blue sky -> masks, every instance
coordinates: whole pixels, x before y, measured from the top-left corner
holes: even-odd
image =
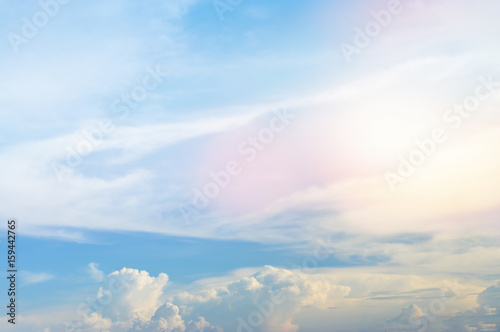
[[[65,301],[74,300],[75,291],[93,291],[96,283],[87,277],[89,270],[88,266],[82,266],[82,262],[98,262],[98,269],[110,273],[128,265],[157,275],[168,267],[169,275],[177,286],[186,285],[196,280],[221,276],[239,268],[256,267],[271,265],[289,269],[298,266],[308,254],[279,245],[265,245],[253,242],[231,241],[174,237],[144,233],[126,233],[120,234],[97,232],[91,232],[88,236],[92,238],[93,243],[84,243],[66,242],[32,238],[22,239],[19,244],[20,249],[19,258],[22,262],[23,270],[45,273],[51,279],[41,283],[30,283],[30,279],[24,281],[21,297],[24,309],[36,311],[42,305],[56,305]],[[366,261],[357,261],[354,256],[351,262],[339,261],[332,256],[326,260],[319,262],[318,266],[325,267],[362,265],[371,264]],[[47,293],[53,294],[47,299]]]
[[[0,219],[16,218],[19,225],[19,315],[16,327],[3,320],[1,331],[162,331],[177,332],[242,331],[277,332],[446,331],[451,332],[500,331],[498,216],[500,212],[499,139],[500,66],[497,41],[499,4],[492,0],[333,1],[183,0],[138,2],[41,0],[18,3],[0,1],[0,130]],[[219,16],[216,8],[232,8]]]

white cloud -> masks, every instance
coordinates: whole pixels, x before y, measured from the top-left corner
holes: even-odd
[[[104,317],[108,317],[114,320],[126,320],[132,317],[151,317],[159,306],[164,287],[168,284],[168,276],[162,272],[156,277],[150,277],[149,272],[123,268],[122,270],[113,272],[106,277],[103,283],[106,287],[101,287],[98,292],[96,298],[98,302],[104,302],[111,301],[113,305],[105,305],[102,312]],[[115,280],[122,280],[121,284],[116,284]]]
[[[106,276],[93,301],[86,301],[88,308],[78,307],[79,318],[70,324],[81,332],[92,332],[99,329],[111,332],[135,331],[208,332],[237,331],[239,325],[246,332],[245,325],[258,332],[332,331],[353,332],[363,330],[382,332],[386,330],[413,331],[427,323],[428,332],[464,332],[474,327],[479,331],[494,328],[492,324],[498,324],[500,319],[497,309],[500,305],[498,281],[494,286],[477,286],[486,283],[473,278],[455,283],[447,283],[448,276],[433,275],[398,274],[398,267],[346,268],[317,269],[315,275],[267,266],[262,268],[238,270],[227,276],[199,281],[185,286],[166,287],[169,278],[164,274],[153,277],[145,271],[124,268]],[[54,315],[60,308],[45,311],[51,317],[53,323],[39,311],[36,317],[27,316],[22,320],[37,327],[34,331],[60,324],[60,317],[72,317],[66,314]],[[437,314],[433,302],[443,299],[443,293],[446,300],[444,311]],[[459,294],[455,299],[449,290],[450,284]]]
[[[426,308],[415,304],[412,304],[402,309],[400,315],[386,322],[392,328],[398,328],[398,331],[413,331],[417,329],[430,332],[457,332],[480,331],[489,331],[496,332],[500,331],[500,312],[498,309],[500,306],[500,289],[498,280],[495,285],[489,287],[484,290],[476,297],[475,306],[467,311],[454,310],[449,310],[448,306],[451,306],[453,301],[443,301],[439,302],[438,296],[430,301]]]
[[[91,262],[88,266],[88,271],[93,281],[98,282],[102,282],[104,278],[104,276],[103,271],[99,270],[98,268],[98,264]]]
[[[86,314],[73,326],[106,326],[112,331],[129,326],[130,331],[155,331],[162,329],[171,332],[230,331],[246,324],[255,324],[254,318],[261,314],[262,321],[256,329],[260,331],[296,331],[298,327],[292,321],[294,316],[302,306],[312,306],[325,309],[333,300],[343,298],[349,294],[350,287],[336,285],[332,277],[314,277],[268,266],[251,275],[231,282],[224,286],[206,287],[188,292],[181,292],[171,297],[163,290],[169,278],[164,274],[152,278],[147,272],[124,268],[107,276],[103,282],[108,287],[101,287],[97,293],[95,307],[102,310]],[[124,285],[118,287],[118,283]],[[162,304],[160,299],[166,302]]]
[[[55,278],[55,276],[47,273],[34,273],[27,271],[21,271],[20,274],[21,278],[27,283],[25,284],[36,284],[44,282],[51,280]]]
[[[150,331],[152,332],[162,330],[168,332],[184,330],[184,322],[179,314],[179,308],[171,303],[166,303],[158,308],[155,313],[150,320],[146,320],[142,319],[134,321],[133,325],[129,332],[140,331]]]

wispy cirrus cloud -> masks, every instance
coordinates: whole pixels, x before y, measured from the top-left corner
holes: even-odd
[[[23,281],[28,285],[42,283],[48,281],[49,281],[55,278],[55,276],[51,274],[40,272],[42,273],[37,273],[26,271],[21,271],[20,274]]]

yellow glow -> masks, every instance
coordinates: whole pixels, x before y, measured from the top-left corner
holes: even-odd
[[[357,129],[354,134],[354,139],[355,147],[363,160],[370,163],[383,164],[396,160],[399,155],[403,155],[415,148],[415,140],[421,139],[426,127],[430,127],[429,124],[415,117],[407,116],[401,114],[393,115],[368,116],[362,119],[360,125],[356,126]]]

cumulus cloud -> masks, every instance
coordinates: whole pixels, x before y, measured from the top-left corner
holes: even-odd
[[[500,321],[498,313],[500,288],[498,282],[488,287],[479,286],[472,280],[450,281],[450,277],[399,274],[394,270],[384,270],[374,266],[371,273],[355,268],[322,268],[311,274],[269,266],[259,268],[237,270],[226,276],[201,280],[188,285],[168,285],[168,276],[164,273],[154,276],[145,271],[125,268],[105,276],[93,299],[88,299],[85,306],[76,308],[79,314],[78,319],[69,324],[69,331],[89,332],[99,330],[110,332],[139,331],[197,332],[248,331],[264,332],[329,331],[356,332],[367,330],[375,332],[395,331],[414,332],[425,328],[425,332],[497,331]],[[37,321],[36,329],[55,326],[40,317],[25,317],[25,321]],[[444,304],[443,312],[438,301]]]
[[[98,269],[98,264],[91,262],[93,263],[89,263],[88,267],[88,271],[90,275],[91,278],[96,282],[100,282],[104,279],[104,275],[102,271]]]
[[[393,328],[397,327],[399,331],[413,331],[422,329],[426,329],[428,325],[424,319],[424,314],[422,310],[417,304],[412,304],[402,309],[400,315],[386,322]]]
[[[224,331],[220,328],[217,328],[213,326],[202,317],[198,317],[194,320],[189,321],[186,325],[179,313],[180,312],[179,307],[170,303],[166,303],[158,308],[153,317],[149,320],[138,320],[134,321],[133,325],[129,332],[144,331],[156,332],[160,330],[167,332],[215,332]]]
[[[150,320],[135,320],[132,327],[129,331],[131,332],[136,331],[151,331],[151,332],[160,330],[168,332],[175,331],[184,331],[184,322],[179,314],[179,308],[171,303],[166,303],[157,309],[155,313]]]
[[[86,332],[99,331],[103,330],[106,331],[110,329],[113,325],[111,319],[102,317],[100,313],[95,312],[88,315],[84,315],[77,321],[72,322],[71,324],[67,325],[67,330],[72,331]]]
[[[310,305],[320,308],[326,307],[329,301],[347,296],[350,291],[349,287],[335,284],[333,278],[299,274],[293,271],[267,266],[250,276],[241,278],[229,284],[225,287],[220,287],[209,289],[197,294],[182,293],[175,297],[175,301],[179,302],[184,307],[187,316],[204,316],[209,318],[211,322],[224,327],[224,330],[251,329],[258,331],[297,331],[298,327],[292,320],[301,307]]]
[[[478,304],[483,307],[485,307],[494,308],[500,315],[500,280],[496,281],[495,285],[489,287],[481,293],[478,297]]]
[[[423,308],[419,305],[413,304],[403,308],[398,316],[386,322],[392,329],[396,328],[400,331],[439,332],[458,332],[481,331],[500,332],[500,313],[498,309],[500,306],[500,290],[498,280],[495,285],[489,287],[482,291],[477,297],[476,306],[472,309],[460,312],[454,312],[449,310],[450,303],[440,302],[437,298],[430,302],[427,308]]]
[[[150,276],[148,272],[124,268],[108,275],[104,281],[105,286],[99,288],[96,298],[98,302],[103,303],[111,302],[110,305],[104,305],[102,312],[104,317],[108,317],[116,321],[126,320],[132,317],[148,318],[152,316],[160,304],[160,298],[168,281],[168,276],[162,272],[156,277]]]
[[[213,326],[202,317],[199,317],[195,320],[193,320],[188,323],[186,327],[186,332],[197,332],[201,331],[206,332],[220,332],[224,331],[220,328],[216,327]]]
[[[70,330],[89,331],[103,330],[116,332],[120,331],[152,331],[183,332],[187,331],[196,332],[214,332],[219,331],[202,317],[190,320],[186,324],[180,314],[180,310],[178,306],[168,302],[164,303],[161,299],[165,294],[164,290],[169,280],[167,274],[161,273],[156,277],[150,276],[148,272],[134,269],[123,268],[108,275],[102,281],[103,285],[99,288],[95,297],[78,307],[79,318],[68,325]],[[95,264],[91,263],[89,266],[95,268]]]
[[[462,313],[458,313],[445,320],[446,325],[450,327],[445,331],[450,332],[455,331],[459,332],[466,331],[481,331],[500,332],[500,281],[497,281],[495,284],[487,288],[478,295],[477,300],[477,307]]]
[[[238,279],[221,286],[213,286],[207,285],[193,291],[183,291],[171,296],[164,290],[169,278],[164,272],[155,277],[151,276],[145,271],[124,268],[106,276],[93,302],[83,312],[83,316],[71,325],[84,331],[100,328],[112,331],[154,331],[163,330],[169,332],[208,332],[231,331],[250,329],[263,332],[272,331],[290,332],[297,331],[299,326],[293,323],[294,316],[304,306],[313,306],[319,308],[327,308],[333,300],[345,298],[351,292],[349,287],[335,284],[333,277],[306,275],[283,269],[266,266],[255,273]]]

